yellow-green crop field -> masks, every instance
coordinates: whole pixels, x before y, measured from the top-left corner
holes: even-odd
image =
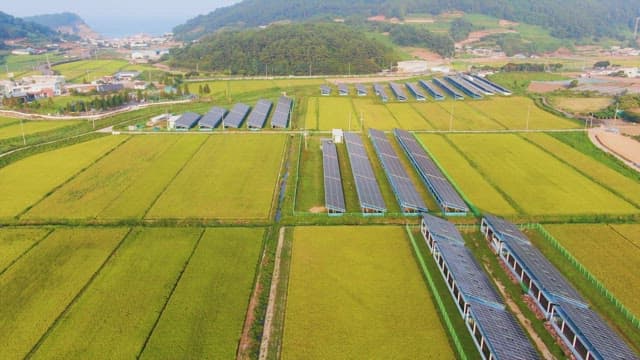
[[[640,315],[640,295],[637,284],[640,284],[640,272],[634,270],[640,268],[640,225],[636,224],[553,224],[544,226],[559,242],[601,282],[632,312],[637,316]]]
[[[309,129],[317,129],[318,125],[318,97],[311,97],[307,99],[305,117],[304,128]]]
[[[29,249],[51,232],[51,230],[44,228],[10,228],[0,231],[0,274],[21,256],[26,253]]]
[[[349,124],[352,131],[360,130],[360,123],[354,111],[350,98],[342,97],[321,97],[317,99],[318,103],[319,123],[319,130],[329,130],[337,128],[347,130],[349,130]]]
[[[602,110],[613,103],[613,99],[609,97],[596,97],[582,98],[560,97],[554,97],[552,100],[554,105],[559,108],[571,112],[585,114]]]
[[[16,118],[4,117],[0,117],[0,131],[2,131],[2,128],[14,124],[19,124],[20,120]]]
[[[183,219],[187,218],[208,219],[255,219],[266,220],[269,215],[281,166],[286,139],[285,135],[244,134],[236,136],[210,136],[159,197],[145,216],[149,219]]]
[[[85,285],[107,259],[127,231],[121,228],[105,228],[87,229],[74,228],[56,230],[0,276],[0,359],[16,359],[23,358],[28,354]],[[117,290],[107,296],[117,296]],[[99,311],[103,307],[99,306],[95,309]],[[95,319],[88,318],[92,323]]]
[[[421,134],[416,137],[430,153],[434,157],[440,162],[441,166],[448,165],[444,169],[460,189],[465,194],[470,198],[474,205],[482,211],[503,215],[514,215],[518,213],[502,195],[499,191],[490,184],[481,174],[474,170],[471,164],[458,152],[454,150],[443,135],[429,134]]]
[[[412,130],[429,130],[433,128],[430,125],[421,114],[420,114],[409,104],[389,103],[385,105],[393,115],[399,124],[401,129]]]
[[[104,76],[112,75],[124,68],[128,65],[128,62],[124,60],[83,60],[54,66],[53,69],[65,77],[67,82],[82,82],[83,78],[90,82],[91,81],[96,80]]]
[[[101,156],[114,148],[127,139],[127,136],[108,136],[94,140],[32,156],[9,165],[0,169],[0,194],[0,218],[10,218],[18,215],[30,206],[36,203],[50,192],[76,174],[93,163]]]
[[[366,98],[368,99],[353,99],[354,108],[359,119],[362,119],[363,126],[366,128],[371,128],[383,130],[390,130],[399,127],[398,123],[384,104],[374,102],[372,99]]]
[[[518,210],[528,215],[565,215],[588,214],[634,214],[638,212],[638,208],[551,155],[517,135],[513,134],[455,134],[446,136],[453,144],[448,151],[459,151],[466,157],[471,166],[464,171],[471,173],[477,172],[491,184],[512,200]],[[446,158],[437,159],[447,172],[460,165]],[[475,202],[474,189],[462,188],[472,202]],[[465,176],[453,177],[456,182]]]
[[[482,101],[466,102],[478,112],[498,122],[504,127],[514,130],[527,129],[527,118],[529,119],[528,124],[528,129],[544,130],[551,129],[572,129],[582,127],[577,123],[557,116],[538,108],[531,99],[523,97],[494,97]]]
[[[454,358],[455,356],[412,254],[407,236],[402,227],[298,227],[294,229],[291,271],[289,279],[282,354],[283,359],[401,358]]]
[[[153,135],[155,136],[135,136],[85,171],[79,174],[31,209],[24,215],[24,219],[85,219],[106,218],[111,219],[142,218],[153,202],[207,139],[206,135],[188,136]]]
[[[5,126],[0,127],[0,140],[23,136],[22,135],[24,131],[25,136],[26,135],[58,129],[82,123],[82,121],[40,121],[24,120],[22,125],[18,122]]]

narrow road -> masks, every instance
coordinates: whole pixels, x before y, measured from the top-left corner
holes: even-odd
[[[268,305],[266,313],[261,345],[259,355],[259,360],[266,360],[267,358],[273,322],[273,318],[277,299],[277,293],[279,281],[281,258],[282,249],[284,242],[285,226],[280,229],[275,260],[275,261],[270,290]]]

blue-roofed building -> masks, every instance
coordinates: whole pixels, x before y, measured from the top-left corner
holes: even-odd
[[[197,124],[201,117],[201,115],[193,112],[186,112],[179,117],[175,122],[175,129],[181,131],[186,131],[192,128]]]
[[[493,286],[490,280],[464,243],[463,239],[454,224],[440,218],[424,213],[421,224],[421,233],[432,254],[450,293],[467,327],[482,358],[487,360],[496,359],[539,359],[538,354],[511,313],[506,310],[502,299]]]

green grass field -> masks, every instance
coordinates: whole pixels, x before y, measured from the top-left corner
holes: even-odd
[[[51,230],[46,228],[0,228],[0,274],[4,271],[21,256],[27,252],[30,248],[36,244],[51,232]]]
[[[365,128],[373,128],[383,130],[390,130],[399,126],[398,122],[394,119],[392,115],[384,104],[375,102],[371,99],[353,99],[353,102],[358,119],[362,120],[361,122]]]
[[[53,69],[65,77],[67,82],[72,82],[81,83],[85,79],[89,82],[96,80],[104,76],[112,75],[128,66],[128,62],[124,60],[83,60],[80,61],[62,64],[53,67]]]
[[[423,145],[439,162],[443,166],[447,165],[445,170],[448,174],[454,180],[461,190],[473,203],[477,207],[482,211],[486,211],[494,214],[507,215],[515,215],[517,212],[496,188],[491,185],[483,176],[474,170],[472,166],[459,152],[455,150],[443,135],[427,134],[421,134],[416,136]]]
[[[253,285],[254,274],[262,241],[263,229],[230,228],[226,229],[207,229],[159,321],[143,353],[142,358],[158,359],[211,358],[234,358],[243,324],[250,295]]]
[[[19,122],[6,126],[0,127],[0,140],[23,136],[22,134],[28,135],[62,128],[64,127],[76,125],[81,123],[81,121],[32,121],[24,120],[22,126]]]
[[[495,187],[503,191],[526,215],[624,214],[638,213],[637,208],[541,149],[514,134],[487,134],[479,135],[459,134],[447,136],[457,148],[465,155],[473,167],[473,172],[477,172]],[[445,159],[439,160],[448,172],[449,167],[456,166]],[[471,202],[475,201],[471,194]]]
[[[182,271],[187,264],[191,254],[203,230],[195,228],[142,228],[133,230],[124,242],[82,295],[59,320],[34,354],[34,358],[126,358],[132,358],[138,355]]]
[[[179,173],[154,204],[145,217],[151,219],[175,218],[224,219],[257,219],[266,220],[269,214],[280,169],[286,136],[282,135],[247,134],[235,136],[211,136]]]
[[[136,136],[84,172],[74,178],[25,214],[25,219],[50,219],[54,218],[71,219],[84,219],[105,218],[112,219],[141,218],[159,195],[206,140],[207,136],[181,136],[158,135],[156,136]]]
[[[640,224],[614,224],[610,225],[604,224],[551,224],[543,226],[600,281],[631,311],[637,316],[640,315],[640,301],[637,288],[634,284],[640,284],[640,273],[629,269],[638,269],[640,265]]]
[[[590,112],[595,112],[604,109],[613,103],[613,99],[608,97],[595,97],[583,98],[561,97],[553,97],[551,100],[555,107],[574,113],[587,114]]]
[[[337,128],[349,131],[349,125],[352,131],[356,131],[361,129],[359,120],[354,111],[350,98],[346,97],[317,97],[319,118],[319,130],[329,130]]]
[[[93,229],[89,228],[58,229],[0,276],[0,341],[0,359],[22,359],[28,354],[40,339],[104,262],[126,233],[128,229],[116,228]],[[103,308],[99,306],[95,310],[99,313]],[[94,322],[94,318],[85,318],[89,322]],[[109,297],[119,292],[115,290]],[[43,353],[50,357],[53,353]]]
[[[404,230],[400,227],[300,227],[295,229],[282,352],[282,359],[397,358],[454,358],[454,354],[414,259]]]
[[[117,146],[128,137],[122,136],[108,136],[99,139],[32,156],[9,165],[0,169],[0,191],[3,195],[0,199],[0,218],[7,218],[15,216],[44,197],[48,193],[63,183],[83,169],[89,166],[99,157]]]

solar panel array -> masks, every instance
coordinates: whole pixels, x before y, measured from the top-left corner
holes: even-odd
[[[292,99],[282,95],[279,99],[275,109],[274,114],[271,121],[271,126],[279,128],[287,128],[289,123],[290,114],[292,109],[293,101]]]
[[[201,115],[193,112],[187,112],[183,114],[176,120],[175,125],[176,129],[190,129],[194,127],[198,122],[201,117]]]
[[[407,96],[404,90],[399,84],[390,81],[389,85],[391,88],[395,96],[398,101],[407,101]]]
[[[486,95],[494,95],[496,94],[496,90],[492,87],[475,79],[475,78],[469,75],[464,75],[464,74],[458,78],[462,79],[466,84],[467,84],[473,87],[479,91]]]
[[[418,86],[412,83],[407,82],[405,85],[418,101],[422,101],[426,100],[426,97],[418,87]]]
[[[338,84],[338,87],[339,95],[344,96],[345,96],[349,95],[349,87],[345,84]]]
[[[435,99],[433,100],[444,100],[445,96],[438,91],[433,85],[428,82],[424,80],[419,80],[419,84]]]
[[[322,139],[323,166],[325,199],[325,206],[329,211],[331,213],[344,213],[346,210],[344,196],[336,146],[330,139]]]
[[[322,96],[323,95],[330,95],[332,91],[331,87],[330,87],[326,85],[321,85],[320,87]]]
[[[423,214],[423,222],[435,244],[431,250],[437,260],[436,253],[440,255],[446,266],[453,282],[447,282],[451,295],[455,297],[452,289],[454,283],[469,309],[469,316],[473,318],[491,352],[495,359],[538,359],[537,353],[512,314],[506,310],[502,299],[493,286],[488,277],[477,262],[469,249],[465,246],[463,238],[453,224],[437,217],[427,214]],[[463,304],[454,299],[464,317]],[[477,337],[473,337],[477,347],[481,348]],[[445,273],[441,271],[443,278]]]
[[[455,100],[462,100],[464,99],[463,95],[459,93],[449,85],[440,79],[437,78],[433,78],[433,83],[437,85]]]
[[[464,201],[431,158],[429,156],[412,134],[407,131],[398,129],[394,129],[394,134],[398,140],[408,157],[418,172],[430,191],[434,196],[445,213],[466,213],[470,211]]]
[[[512,94],[512,92],[506,88],[491,81],[483,77],[476,75],[472,75],[473,78],[492,87],[499,93],[503,95],[507,95],[507,96]]]
[[[387,102],[388,100],[388,96],[386,92],[386,91],[382,85],[375,83],[377,84],[373,84],[374,91],[376,95],[380,97],[383,102]]]
[[[211,110],[202,117],[199,122],[200,129],[213,129],[217,127],[221,123],[223,118],[227,114],[227,110],[223,108],[213,106]]]
[[[559,271],[514,225],[504,220],[491,215],[485,215],[483,221],[490,225],[493,230],[511,251],[514,256],[524,268],[528,270],[532,280],[537,284],[540,290],[554,297],[549,300],[553,303],[557,314],[575,326],[574,331],[594,354],[596,359],[638,359],[620,337],[601,319],[599,315],[589,308],[588,304]]]
[[[376,180],[368,154],[361,138],[358,134],[352,133],[345,133],[344,138],[347,148],[351,166],[352,172],[354,176],[359,202],[363,213],[377,212],[382,213],[387,210],[381,192],[379,185]]]
[[[224,127],[240,128],[247,115],[251,108],[247,104],[239,103],[234,105],[234,106],[226,116],[223,120]]]
[[[369,135],[372,141],[378,157],[381,162],[403,212],[407,213],[418,212],[427,212],[428,210],[423,200],[420,196],[392,146],[385,134],[379,130],[369,129]]]
[[[256,104],[250,114],[247,120],[247,124],[249,128],[259,129],[263,128],[269,114],[273,105],[271,101],[260,99]]]
[[[471,98],[478,99],[482,98],[482,95],[473,88],[464,83],[464,82],[457,77],[451,76],[445,76],[445,78],[444,79],[458,89],[462,91],[467,95],[471,97]]]
[[[364,96],[368,95],[368,91],[366,86],[362,84],[356,84],[356,90],[358,94],[358,96]]]

